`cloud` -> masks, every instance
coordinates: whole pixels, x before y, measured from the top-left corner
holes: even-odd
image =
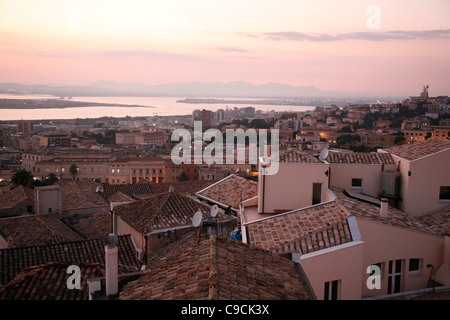
[[[235,47],[220,47],[216,49],[218,50],[228,52],[239,52],[244,53],[249,51],[247,50]]]
[[[392,40],[416,40],[441,39],[450,38],[450,29],[444,30],[435,30],[413,31],[404,31],[400,30],[394,31],[386,31],[382,32],[378,31],[346,33],[334,35],[328,34],[305,33],[289,31],[283,32],[269,32],[258,34],[244,34],[245,36],[262,38],[274,41],[301,41],[324,42],[350,40],[383,41]]]

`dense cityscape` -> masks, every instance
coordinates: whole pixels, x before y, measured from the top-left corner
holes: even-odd
[[[393,2],[382,0],[370,5],[354,0],[344,4],[326,0],[314,2],[228,1],[224,3],[205,1],[135,2],[97,2],[64,4],[51,0],[22,3],[6,0],[0,6],[0,244],[0,300],[3,307],[7,301],[29,300],[88,301],[110,300],[121,309],[126,301],[145,300],[144,311],[171,317],[302,316],[310,306],[317,312],[327,308],[335,317],[336,309],[314,305],[310,301],[353,300],[385,314],[386,308],[373,308],[375,301],[414,301],[405,309],[414,312],[419,300],[450,301],[450,114],[448,40],[448,3],[443,0]],[[119,316],[113,307],[101,309],[102,317]],[[77,307],[81,317],[91,316],[90,310]],[[12,302],[12,307],[18,314],[27,310]]]

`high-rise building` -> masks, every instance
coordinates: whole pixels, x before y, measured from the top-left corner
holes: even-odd
[[[202,119],[202,111],[198,109],[197,109],[193,111],[192,116],[192,120],[195,121],[201,121]]]
[[[17,132],[21,132],[25,134],[27,134],[33,132],[33,125],[32,121],[26,120],[21,120],[17,121]]]
[[[203,109],[201,113],[201,116],[202,126],[206,127],[210,127],[212,123],[212,111],[204,109]]]

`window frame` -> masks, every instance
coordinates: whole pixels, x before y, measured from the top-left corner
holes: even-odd
[[[351,178],[351,188],[354,189],[362,189],[363,181],[363,179],[361,178]],[[360,185],[359,186],[355,186],[354,183],[355,180],[359,180],[360,181]]]

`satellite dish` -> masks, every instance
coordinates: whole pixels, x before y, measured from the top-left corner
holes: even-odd
[[[265,157],[261,157],[260,161],[261,165],[266,166],[271,163],[269,159],[270,158]]]
[[[216,205],[213,205],[211,208],[211,215],[212,217],[216,217],[218,213],[219,209],[220,208]]]
[[[325,149],[322,149],[319,155],[320,159],[325,160],[328,156],[329,152],[328,149],[324,148]]]
[[[201,223],[203,218],[202,214],[200,210],[198,210],[194,215],[192,219],[192,223],[194,227],[198,227]]]

